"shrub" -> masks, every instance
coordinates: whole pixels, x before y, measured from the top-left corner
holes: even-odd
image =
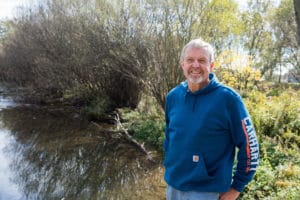
[[[299,133],[300,129],[299,117],[300,101],[299,102],[300,93],[290,89],[283,91],[278,88],[274,88],[271,90],[277,92],[265,93],[257,91],[248,92],[244,100],[250,113],[259,138],[260,150],[260,164],[253,180],[246,188],[239,199],[263,199],[267,200],[280,199],[294,200],[299,198],[300,194],[300,176],[299,178],[300,163],[299,159],[300,155],[299,151],[300,145]],[[271,93],[276,95],[269,96]]]
[[[299,94],[292,90],[288,90],[281,93],[281,95],[277,96],[268,97],[264,94],[256,91],[249,92],[245,101],[249,110],[251,114],[254,125],[257,131],[258,135],[263,135],[283,139],[283,142],[291,141],[292,142],[297,142],[298,145],[300,145],[299,140],[300,132],[299,111],[300,107]]]
[[[117,110],[121,113],[122,122],[125,128],[127,128],[132,135],[136,139],[141,143],[145,142],[146,145],[153,147],[161,152],[163,151],[164,130],[165,124],[163,116],[159,109],[158,111],[153,107],[159,107],[159,105],[153,106],[148,106],[146,111],[144,103],[148,103],[143,101],[142,105],[140,104],[138,108],[134,110],[129,109],[125,108]]]
[[[164,138],[164,121],[151,119],[142,122],[139,124],[135,125],[132,129],[134,137],[141,141],[144,141],[150,145],[151,145],[161,150],[162,150],[162,145]]]
[[[267,159],[261,159],[260,161],[260,165],[256,172],[254,180],[246,187],[244,192],[242,194],[241,199],[262,199],[262,198],[267,196],[271,196],[275,188],[274,187],[274,182],[276,178],[275,175],[274,171],[272,169],[271,165]]]
[[[261,155],[260,164],[253,180],[247,186],[239,199],[243,200],[254,199],[270,200],[277,199],[284,199],[291,200],[298,199],[299,195],[300,188],[299,165],[299,159],[300,154],[297,145],[287,148],[284,145],[278,144],[271,138],[262,136],[260,139],[260,147]]]

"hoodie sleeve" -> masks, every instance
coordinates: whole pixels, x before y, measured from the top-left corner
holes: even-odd
[[[240,192],[244,189],[247,184],[252,180],[258,166],[259,160],[259,148],[255,130],[253,125],[249,114],[240,96],[234,96],[234,98],[231,102],[230,110],[231,128],[230,127],[233,140],[235,144],[238,148],[237,163],[236,169],[233,177],[233,181],[231,187],[235,189]]]

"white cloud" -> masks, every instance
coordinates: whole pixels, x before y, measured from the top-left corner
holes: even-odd
[[[30,2],[30,0],[0,0],[0,19],[4,19],[11,18],[13,17],[16,11],[16,8],[21,6],[25,6],[29,4]]]

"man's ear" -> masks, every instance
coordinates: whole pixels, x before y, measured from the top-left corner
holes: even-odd
[[[179,63],[182,69],[184,63],[183,63],[182,59]]]
[[[210,65],[210,71],[212,71],[214,66],[214,62],[211,62]]]

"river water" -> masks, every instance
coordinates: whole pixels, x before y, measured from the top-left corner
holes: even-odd
[[[95,199],[146,200],[157,200],[164,199],[165,184],[163,180],[163,169],[159,162],[150,162],[140,149],[126,140],[122,135],[111,130],[112,125],[104,124],[95,125],[73,114],[58,108],[40,107],[25,105],[18,105],[8,98],[0,95],[0,200],[52,199],[65,200]]]

